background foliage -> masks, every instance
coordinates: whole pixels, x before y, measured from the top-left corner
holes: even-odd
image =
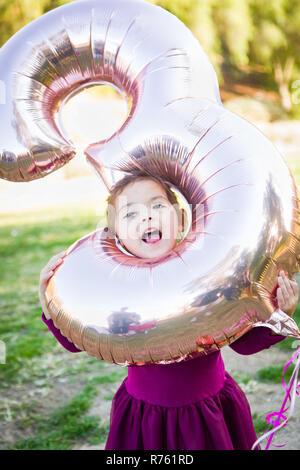
[[[165,8],[184,22],[193,32],[200,41],[215,67],[221,86],[226,80],[241,79],[250,74],[261,86],[274,90],[278,93],[283,109],[289,112],[293,109],[292,91],[294,81],[300,76],[300,0],[274,0],[270,1],[254,0],[147,0],[150,2]],[[52,9],[69,2],[70,0],[6,0],[0,0],[0,46],[23,26],[44,13]]]

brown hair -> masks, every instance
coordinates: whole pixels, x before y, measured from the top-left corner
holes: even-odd
[[[179,221],[184,228],[184,215],[179,207],[178,202],[176,195],[170,188],[170,187],[162,178],[144,173],[138,174],[131,174],[127,175],[116,183],[112,188],[110,193],[107,199],[107,208],[106,213],[108,229],[110,230],[112,234],[115,234],[114,225],[114,211],[109,209],[114,206],[116,199],[127,185],[128,185],[139,180],[148,179],[152,180],[156,182],[162,186],[166,193],[168,199],[171,204],[175,206]]]

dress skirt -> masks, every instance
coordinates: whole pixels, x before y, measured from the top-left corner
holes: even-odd
[[[132,366],[128,368],[128,377],[123,381],[112,402],[110,430],[105,450],[250,450],[257,438],[254,429],[249,405],[244,393],[233,379],[224,369],[224,365],[220,351],[204,357],[169,365]]]

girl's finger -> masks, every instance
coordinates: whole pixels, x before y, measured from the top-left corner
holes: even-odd
[[[63,260],[62,258],[57,258],[55,259],[50,261],[48,265],[48,269],[53,269],[61,264],[62,264]]]
[[[48,269],[50,270],[45,271],[42,277],[43,281],[46,282],[47,282],[50,277],[53,276],[54,272],[52,269]]]
[[[51,270],[47,272],[44,278],[44,282],[47,283],[49,279],[53,276],[54,272],[55,271]]]
[[[58,260],[62,260],[64,256],[65,252],[60,252],[62,253],[59,253],[55,255],[49,260],[49,264],[52,263],[58,262],[56,261]]]
[[[287,302],[290,296],[286,283],[285,283],[283,278],[280,275],[278,278],[278,283],[281,289],[282,294],[285,301]]]
[[[54,267],[48,266],[47,269],[43,270],[41,273],[41,279],[47,278],[48,277],[52,274],[53,274],[54,271],[53,270]]]
[[[50,262],[54,262],[60,259],[63,259],[63,256],[60,254],[59,254],[55,255],[55,256],[51,258]]]
[[[298,285],[296,281],[295,280],[291,280],[290,283],[290,285],[294,295],[295,296],[298,298]]]
[[[286,274],[281,269],[280,273],[287,291],[289,295],[289,300],[292,296],[297,298],[298,300],[298,286],[297,282],[293,279],[290,280]]]
[[[284,272],[281,277],[283,281],[284,287],[285,285],[286,291],[290,294],[288,295],[293,295],[293,291],[291,287],[291,282],[287,275]]]
[[[284,311],[285,305],[284,299],[282,293],[280,286],[277,290],[277,299],[279,308]]]
[[[61,264],[62,264],[62,260],[55,260],[57,261],[50,264],[52,265],[48,266],[52,269],[56,268],[57,267]]]

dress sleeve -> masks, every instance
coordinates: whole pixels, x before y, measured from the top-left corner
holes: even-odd
[[[52,319],[46,319],[46,318],[43,312],[42,317],[42,321],[46,324],[48,328],[52,333],[60,344],[67,350],[70,352],[76,353],[77,352],[81,352],[81,350],[79,349],[71,342],[64,336],[61,333],[59,329],[55,327]]]
[[[229,346],[236,352],[243,355],[249,355],[254,354],[263,350],[269,348],[273,345],[287,338],[286,336],[276,335],[271,334],[272,330],[267,327],[260,326],[253,328],[231,344]]]

